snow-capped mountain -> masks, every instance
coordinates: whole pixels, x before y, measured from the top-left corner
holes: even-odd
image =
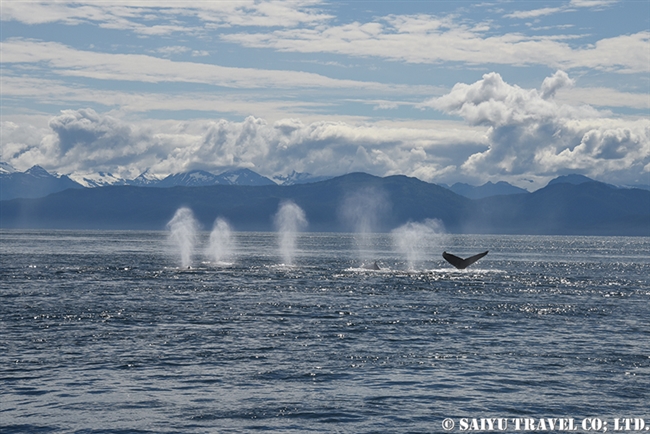
[[[0,162],[0,174],[7,174],[17,172],[17,170],[12,166],[8,163],[4,162]]]
[[[273,181],[266,177],[262,176],[251,170],[246,168],[236,169],[225,172],[217,176],[220,185],[244,185],[251,186],[276,185]]]
[[[308,183],[312,183],[326,180],[333,178],[330,176],[314,176],[309,173],[303,172],[298,172],[294,171],[287,175],[278,175],[273,177],[273,179],[277,184],[284,185],[304,184]]]
[[[112,185],[126,185],[127,181],[124,179],[107,172],[98,172],[96,173],[91,173],[79,174],[77,173],[69,175],[71,179],[85,187],[91,188]]]
[[[3,169],[0,173],[0,200],[8,200],[18,198],[37,198],[61,191],[71,188],[83,188],[83,186],[69,178],[65,175],[51,174],[39,166],[34,166],[26,171],[22,172],[17,171],[8,164],[4,163],[0,165]],[[13,168],[13,172],[9,171]]]
[[[194,170],[189,172],[174,174],[168,176],[159,182],[150,186],[162,187],[183,186],[198,186],[221,185],[246,185],[250,186],[275,185],[273,181],[254,172],[246,168],[227,171],[218,175],[213,174],[202,170]]]
[[[42,178],[46,179],[51,178],[60,178],[61,176],[57,174],[51,174],[45,170],[45,169],[38,165],[36,165],[31,167],[31,168],[24,172],[24,174],[29,175],[35,178]]]
[[[269,179],[258,174],[252,170],[243,168],[226,171],[218,175],[202,170],[194,170],[186,172],[171,174],[166,177],[162,178],[155,175],[146,170],[137,177],[133,179],[125,179],[107,172],[87,173],[76,173],[69,175],[73,180],[85,187],[91,188],[112,185],[128,185],[144,187],[202,186],[217,185],[246,185],[251,186],[272,185],[276,184]]]
[[[193,170],[189,172],[171,174],[157,183],[151,185],[151,186],[160,187],[187,186],[206,186],[219,184],[217,175],[201,170]]]
[[[126,179],[108,172],[86,173],[74,173],[69,175],[69,177],[85,187],[92,188],[113,185],[153,186],[161,181],[161,178],[149,173],[149,170],[147,169],[137,177],[133,179]]]
[[[162,179],[150,173],[149,174],[149,169],[147,169],[137,177],[132,180],[128,180],[125,182],[129,185],[140,186],[154,186],[159,183]]]

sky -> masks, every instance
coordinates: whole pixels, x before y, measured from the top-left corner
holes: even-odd
[[[103,172],[131,180],[143,172],[159,176],[199,169],[217,173],[236,168],[248,168],[269,177],[302,172],[322,177],[361,171],[380,176],[405,175],[436,183],[464,182],[476,185],[503,180],[533,191],[559,175],[577,173],[617,185],[650,184],[650,0],[483,1],[192,1],[113,0],[109,1],[1,1],[1,160],[22,171],[34,165],[76,178]]]

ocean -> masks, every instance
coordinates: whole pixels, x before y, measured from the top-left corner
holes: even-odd
[[[210,244],[210,234],[202,231],[188,245],[173,239],[164,231],[0,231],[0,433],[229,433],[252,432],[305,433],[420,433],[490,431],[486,420],[504,419],[508,427],[494,425],[491,431],[516,432],[549,429],[553,419],[571,420],[577,432],[643,431],[650,421],[650,238],[539,236],[437,235],[399,240],[400,234],[364,234],[298,233],[287,238],[274,233],[230,232],[222,250]],[[465,257],[487,250],[490,254],[465,270],[456,270],[442,259],[443,250]],[[364,269],[376,261],[380,270]]]

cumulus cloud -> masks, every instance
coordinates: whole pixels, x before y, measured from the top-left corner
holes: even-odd
[[[11,152],[3,152],[3,159],[19,168],[24,167],[27,160],[43,163],[44,167],[64,173],[108,172],[125,177],[134,177],[148,168],[152,174],[163,175],[195,169],[217,172],[236,167],[247,167],[267,176],[289,173],[294,170],[319,175],[338,175],[354,171],[363,171],[379,175],[406,174],[429,180],[453,170],[475,152],[486,148],[481,128],[441,130],[322,121],[304,123],[298,119],[285,119],[272,123],[250,116],[240,122],[224,120],[159,121],[155,124],[133,124],[111,115],[98,113],[91,109],[64,111],[50,120],[49,129],[28,137],[17,123],[10,134]]]
[[[43,158],[38,158],[48,153],[47,144],[42,142],[49,132],[49,129],[38,128],[29,123],[24,123],[20,124],[12,121],[3,121],[0,125],[0,138],[2,145],[0,148],[0,161],[7,162],[11,162],[11,165],[20,170],[24,170],[36,164],[42,164],[48,162]]]
[[[51,119],[46,129],[31,127],[14,122],[4,122],[2,132],[2,159],[23,170],[35,163],[62,173],[110,172],[125,177],[134,177],[147,169],[158,176],[201,168],[216,173],[235,167],[248,167],[265,176],[284,175],[294,170],[319,175],[338,175],[355,171],[362,171],[382,176],[404,174],[435,182],[475,182],[505,180],[521,185],[523,179],[535,179],[541,184],[558,175],[575,172],[613,183],[642,182],[650,166],[650,121],[645,118],[620,118],[586,105],[571,105],[556,100],[555,95],[573,87],[574,81],[562,70],[543,80],[538,89],[528,89],[507,83],[497,72],[486,74],[474,84],[458,83],[445,95],[425,102],[421,105],[463,118],[467,126],[457,121],[432,122],[429,127],[401,126],[394,123],[353,123],[326,121],[305,122],[297,118],[287,118],[272,122],[251,115],[242,120],[126,121],[118,113],[98,113],[92,109],[66,110]]]
[[[53,133],[51,140],[59,167],[63,168],[67,171],[72,171],[77,168],[89,169],[97,166],[104,171],[111,171],[106,169],[121,171],[128,170],[135,160],[145,161],[152,157],[165,155],[165,150],[160,148],[155,139],[148,130],[140,131],[112,116],[100,115],[90,108],[80,110],[66,110],[51,120],[49,126]]]
[[[557,90],[565,87],[572,86],[575,84],[574,80],[570,79],[567,73],[563,71],[559,70],[553,76],[545,78],[542,84],[541,89],[541,96],[544,100],[554,96]]]
[[[480,173],[498,178],[504,178],[531,175],[552,177],[558,174],[577,172],[614,182],[628,182],[637,180],[650,160],[650,123],[647,119],[631,120],[608,118],[606,114],[588,106],[576,107],[557,103],[552,97],[559,88],[572,85],[573,81],[563,71],[559,71],[544,81],[540,89],[525,89],[506,83],[498,73],[485,74],[482,79],[472,84],[459,83],[446,95],[427,102],[426,105],[463,118],[472,125],[483,125],[489,127],[488,135],[489,149],[470,156],[462,165],[462,170],[468,173]]]

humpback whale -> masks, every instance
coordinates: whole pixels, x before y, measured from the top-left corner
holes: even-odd
[[[464,269],[466,268],[488,254],[488,250],[484,252],[464,259],[449,253],[445,252],[444,251],[442,255],[444,259],[455,267],[459,269]]]
[[[362,265],[362,268],[369,270],[380,270],[380,268],[377,263],[376,260],[373,264],[367,265]]]

